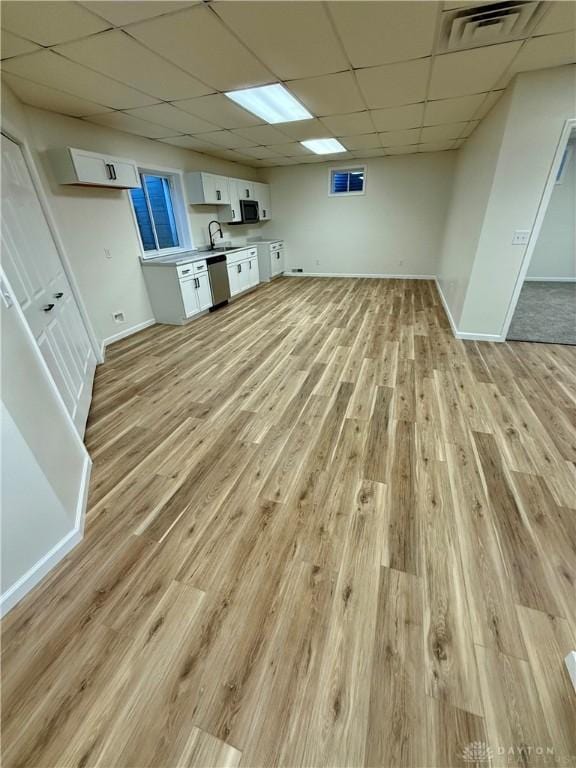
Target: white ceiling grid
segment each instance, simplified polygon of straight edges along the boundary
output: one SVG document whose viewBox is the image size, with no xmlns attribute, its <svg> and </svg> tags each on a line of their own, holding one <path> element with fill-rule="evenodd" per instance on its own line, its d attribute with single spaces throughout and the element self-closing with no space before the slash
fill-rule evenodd
<svg viewBox="0 0 576 768">
<path fill-rule="evenodd" d="M 314 138 L 337 137 L 348 151 L 331 157 L 370 157 L 456 149 L 492 107 L 512 77 L 519 72 L 576 62 L 576 3 L 571 0 L 549 1 L 530 37 L 440 54 L 439 35 L 445 13 L 480 3 L 426 0 L 339 0 L 332 2 L 202 0 L 183 1 L 95 0 L 77 3 L 70 0 L 4 0 L 2 7 L 2 75 L 7 85 L 26 103 L 144 137 L 256 167 L 326 161 L 327 156 L 314 156 L 298 142 Z M 223 92 L 281 81 L 315 116 L 309 120 L 270 126 L 229 100 Z"/>
</svg>

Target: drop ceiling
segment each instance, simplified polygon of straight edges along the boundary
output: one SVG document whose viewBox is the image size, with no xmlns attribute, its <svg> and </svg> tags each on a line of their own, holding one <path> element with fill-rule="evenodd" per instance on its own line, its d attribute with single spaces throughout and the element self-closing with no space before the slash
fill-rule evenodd
<svg viewBox="0 0 576 768">
<path fill-rule="evenodd" d="M 2 79 L 27 104 L 172 145 L 256 167 L 327 161 L 327 156 L 314 156 L 298 142 L 319 138 L 336 137 L 348 151 L 333 158 L 360 158 L 458 149 L 492 107 L 512 77 L 519 72 L 576 63 L 576 4 L 570 0 L 539 3 L 530 32 L 498 39 L 497 33 L 483 44 L 446 52 L 442 39 L 452 14 L 482 5 L 468 2 L 338 0 L 334 2 L 235 1 L 97 0 L 88 2 L 3 0 L 2 7 Z M 227 99 L 223 92 L 281 81 L 312 113 L 314 119 L 270 126 Z"/>
</svg>

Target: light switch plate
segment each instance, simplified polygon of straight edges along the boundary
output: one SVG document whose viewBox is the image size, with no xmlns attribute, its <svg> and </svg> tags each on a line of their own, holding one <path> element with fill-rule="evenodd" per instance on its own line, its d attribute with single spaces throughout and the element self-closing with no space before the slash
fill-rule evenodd
<svg viewBox="0 0 576 768">
<path fill-rule="evenodd" d="M 528 243 L 530 235 L 530 230 L 516 230 L 514 233 L 512 243 L 514 245 L 525 245 Z"/>
</svg>

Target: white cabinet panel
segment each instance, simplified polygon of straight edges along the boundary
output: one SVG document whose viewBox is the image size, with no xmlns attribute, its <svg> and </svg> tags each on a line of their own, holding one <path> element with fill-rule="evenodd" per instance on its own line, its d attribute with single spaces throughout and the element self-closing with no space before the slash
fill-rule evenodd
<svg viewBox="0 0 576 768">
<path fill-rule="evenodd" d="M 103 186 L 123 189 L 136 188 L 141 186 L 140 178 L 136 164 L 130 160 L 68 147 L 48 150 L 57 180 L 60 184 L 73 185 Z"/>
<path fill-rule="evenodd" d="M 200 308 L 198 292 L 196 286 L 196 278 L 185 279 L 180 281 L 180 286 L 184 308 L 185 314 L 187 318 L 199 312 Z"/>
<path fill-rule="evenodd" d="M 254 182 L 254 194 L 256 199 L 259 203 L 259 208 L 260 220 L 265 221 L 271 219 L 271 199 L 270 188 L 268 184 L 258 182 Z"/>
<path fill-rule="evenodd" d="M 242 290 L 240 286 L 240 264 L 228 264 L 227 267 L 230 289 L 230 295 L 233 296 L 237 294 Z"/>
<path fill-rule="evenodd" d="M 199 310 L 202 311 L 211 307 L 213 303 L 210 282 L 208 273 L 206 272 L 196 276 L 196 288 L 198 299 Z"/>
<path fill-rule="evenodd" d="M 230 201 L 229 188 L 229 179 L 223 176 L 202 172 L 193 172 L 185 174 L 185 183 L 188 200 L 191 204 L 227 205 Z"/>
</svg>

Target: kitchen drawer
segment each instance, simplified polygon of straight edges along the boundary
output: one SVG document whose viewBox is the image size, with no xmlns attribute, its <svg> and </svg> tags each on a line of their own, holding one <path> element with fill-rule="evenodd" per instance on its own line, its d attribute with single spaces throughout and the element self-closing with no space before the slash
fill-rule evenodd
<svg viewBox="0 0 576 768">
<path fill-rule="evenodd" d="M 283 244 L 282 240 L 277 242 L 271 243 L 270 248 L 270 250 L 274 252 L 275 251 L 280 250 L 283 248 Z"/>
<path fill-rule="evenodd" d="M 207 264 L 205 260 L 201 260 L 203 261 L 192 262 L 185 264 L 180 265 L 177 267 L 177 271 L 179 278 L 187 278 L 195 274 L 207 271 Z"/>
<path fill-rule="evenodd" d="M 257 248 L 248 248 L 237 252 L 231 253 L 227 255 L 227 264 L 235 264 L 250 258 L 256 257 L 257 253 Z"/>
</svg>

